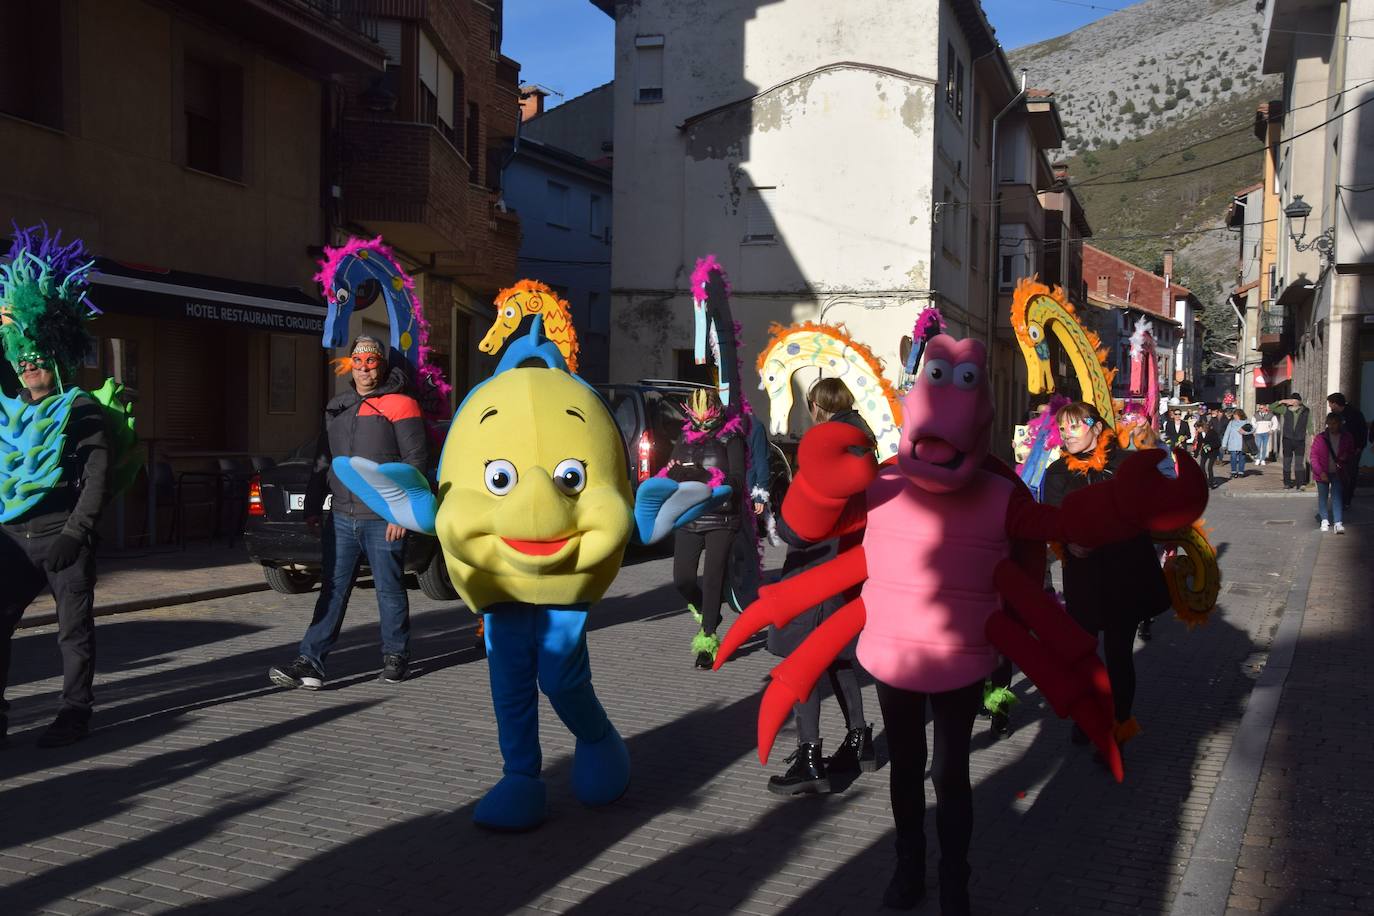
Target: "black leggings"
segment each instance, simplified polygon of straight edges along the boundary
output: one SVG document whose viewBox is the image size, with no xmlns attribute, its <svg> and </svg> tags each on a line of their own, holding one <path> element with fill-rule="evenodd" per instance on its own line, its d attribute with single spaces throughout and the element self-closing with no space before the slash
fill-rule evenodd
<svg viewBox="0 0 1374 916">
<path fill-rule="evenodd" d="M 830 665 L 828 672 L 831 688 L 843 715 L 847 730 L 865 727 L 862 696 L 853 666 L 849 661 L 837 660 Z M 821 687 L 819 682 L 812 690 L 808 699 L 795 705 L 799 744 L 814 744 L 820 741 L 819 719 L 820 715 Z"/>
<path fill-rule="evenodd" d="M 1133 624 L 1113 623 L 1103 630 L 1103 646 L 1106 665 L 1113 696 L 1116 721 L 1123 722 L 1130 718 L 1136 686 L 1136 675 L 1134 665 L 1134 643 L 1138 626 Z"/>
<path fill-rule="evenodd" d="M 675 585 L 685 600 L 695 606 L 703 616 L 702 631 L 708 635 L 714 634 L 720 623 L 723 587 L 730 547 L 736 531 L 728 528 L 716 528 L 700 534 L 679 528 L 675 535 L 673 575 Z M 704 551 L 705 565 L 699 585 L 697 575 L 698 564 Z"/>
<path fill-rule="evenodd" d="M 890 795 L 898 843 L 911 850 L 919 862 L 924 860 L 926 846 L 923 825 L 925 809 L 924 775 L 927 756 L 925 705 L 929 697 L 934 723 L 934 752 L 930 771 L 936 799 L 936 822 L 943 868 L 966 864 L 971 839 L 973 811 L 969 767 L 971 732 L 983 698 L 983 678 L 951 691 L 927 694 L 904 690 L 877 682 L 877 692 L 882 712 L 890 759 Z"/>
<path fill-rule="evenodd" d="M 1217 460 L 1218 454 L 1215 450 L 1210 450 L 1205 452 L 1203 457 L 1202 466 L 1206 474 L 1209 485 L 1214 484 L 1215 480 L 1214 468 Z"/>
</svg>

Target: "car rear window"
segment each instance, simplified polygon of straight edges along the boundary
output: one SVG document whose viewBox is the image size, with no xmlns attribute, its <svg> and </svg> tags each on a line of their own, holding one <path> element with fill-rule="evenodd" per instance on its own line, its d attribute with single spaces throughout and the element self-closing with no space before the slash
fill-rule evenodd
<svg viewBox="0 0 1374 916">
<path fill-rule="evenodd" d="M 630 388 L 607 387 L 598 389 L 607 402 L 608 406 L 625 442 L 629 443 L 636 438 L 639 432 L 639 423 L 635 390 Z"/>
</svg>

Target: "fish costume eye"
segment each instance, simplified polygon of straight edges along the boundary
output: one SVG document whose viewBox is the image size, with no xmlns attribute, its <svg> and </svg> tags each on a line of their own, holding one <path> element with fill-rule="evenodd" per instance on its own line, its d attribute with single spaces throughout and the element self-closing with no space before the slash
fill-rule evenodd
<svg viewBox="0 0 1374 916">
<path fill-rule="evenodd" d="M 505 496 L 513 489 L 518 480 L 518 474 L 514 466 L 510 461 L 503 459 L 497 459 L 487 463 L 484 472 L 484 480 L 487 490 L 495 496 Z"/>
<path fill-rule="evenodd" d="M 587 476 L 584 462 L 570 457 L 560 462 L 555 469 L 553 479 L 557 487 L 566 494 L 573 495 L 582 491 L 586 484 Z"/>
</svg>

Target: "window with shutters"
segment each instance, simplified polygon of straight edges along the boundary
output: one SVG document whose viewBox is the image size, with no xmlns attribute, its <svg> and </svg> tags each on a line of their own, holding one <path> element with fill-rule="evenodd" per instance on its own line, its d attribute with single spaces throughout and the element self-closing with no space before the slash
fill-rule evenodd
<svg viewBox="0 0 1374 916">
<path fill-rule="evenodd" d="M 759 243 L 777 242 L 778 234 L 773 215 L 773 207 L 776 201 L 777 187 L 754 187 L 747 190 L 745 211 L 746 221 L 744 241 Z"/>
<path fill-rule="evenodd" d="M 193 169 L 238 181 L 244 178 L 243 118 L 244 79 L 242 67 L 226 62 L 209 60 L 187 55 L 183 61 L 182 86 L 185 140 L 185 165 Z"/>
<path fill-rule="evenodd" d="M 569 188 L 565 185 L 552 181 L 548 181 L 546 195 L 546 222 L 550 225 L 560 228 L 568 228 L 569 224 L 568 212 L 569 194 Z"/>
<path fill-rule="evenodd" d="M 63 103 L 62 4 L 51 0 L 4 0 L 0 5 L 0 112 L 57 129 L 63 129 Z"/>
<path fill-rule="evenodd" d="M 637 36 L 635 40 L 636 56 L 636 103 L 657 103 L 663 101 L 663 73 L 664 39 L 662 35 Z"/>
<path fill-rule="evenodd" d="M 590 235 L 598 239 L 604 239 L 608 236 L 605 217 L 604 196 L 597 194 L 591 194 L 589 200 L 588 230 Z"/>
<path fill-rule="evenodd" d="M 477 102 L 469 102 L 467 120 L 465 130 L 465 157 L 468 161 L 470 168 L 469 181 L 476 185 L 480 180 L 480 110 Z"/>
</svg>

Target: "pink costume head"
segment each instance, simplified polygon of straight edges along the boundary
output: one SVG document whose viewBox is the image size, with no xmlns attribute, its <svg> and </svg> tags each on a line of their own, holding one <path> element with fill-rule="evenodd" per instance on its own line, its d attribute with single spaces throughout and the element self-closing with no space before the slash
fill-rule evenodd
<svg viewBox="0 0 1374 916">
<path fill-rule="evenodd" d="M 986 375 L 986 350 L 982 342 L 973 339 L 957 340 L 943 333 L 930 339 L 917 380 L 904 399 L 902 435 L 898 456 L 898 469 L 917 487 L 932 492 L 950 492 L 964 487 L 979 470 L 989 449 L 993 405 Z"/>
</svg>

